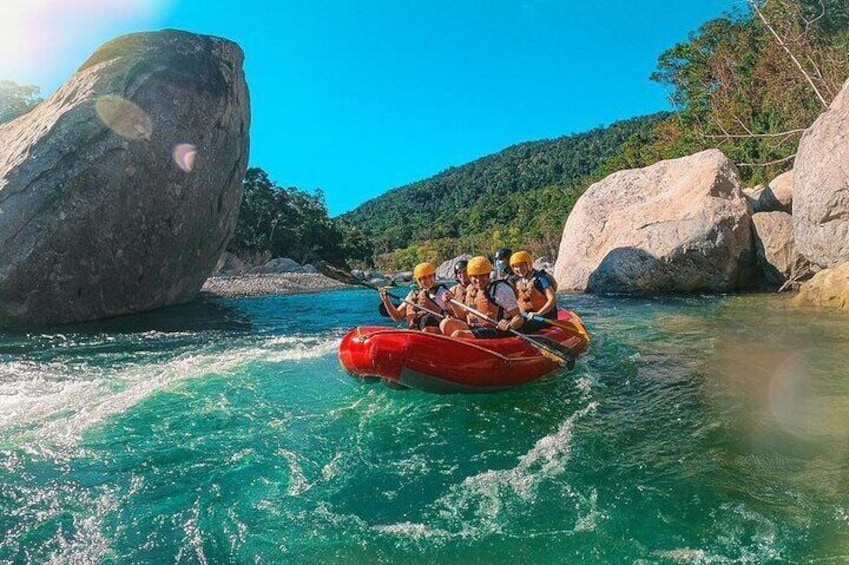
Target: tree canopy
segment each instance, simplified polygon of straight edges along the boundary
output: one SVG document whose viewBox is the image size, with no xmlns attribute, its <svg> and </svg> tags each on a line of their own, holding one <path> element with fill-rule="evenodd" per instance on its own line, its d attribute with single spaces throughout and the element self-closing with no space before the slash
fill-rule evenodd
<svg viewBox="0 0 849 565">
<path fill-rule="evenodd" d="M 292 187 L 284 188 L 276 185 L 261 168 L 250 168 L 244 180 L 244 192 L 234 235 L 228 245 L 228 250 L 240 257 L 249 261 L 265 257 L 289 257 L 303 264 L 320 259 L 336 265 L 348 265 L 349 261 L 370 255 L 371 251 L 362 235 L 355 229 L 340 221 L 329 218 L 323 194 L 320 190 L 310 193 Z"/>
<path fill-rule="evenodd" d="M 9 80 L 0 80 L 0 123 L 8 122 L 28 112 L 43 100 L 39 96 L 40 89 L 36 86 L 28 85 L 21 85 Z"/>
</svg>

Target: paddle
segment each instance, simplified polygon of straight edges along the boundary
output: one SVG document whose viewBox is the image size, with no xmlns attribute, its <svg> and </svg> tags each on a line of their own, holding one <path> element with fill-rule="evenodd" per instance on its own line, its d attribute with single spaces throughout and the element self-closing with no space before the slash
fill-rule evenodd
<svg viewBox="0 0 849 565">
<path fill-rule="evenodd" d="M 313 264 L 319 272 L 323 275 L 343 283 L 348 284 L 362 286 L 380 292 L 382 288 L 360 280 L 344 270 L 337 268 L 322 261 L 318 261 Z M 387 291 L 387 294 L 391 297 L 414 308 L 421 310 L 435 316 L 442 320 L 445 316 L 436 312 L 391 293 Z M 385 310 L 385 305 L 381 302 L 382 309 L 378 308 L 382 316 L 388 316 L 389 312 Z"/>
<path fill-rule="evenodd" d="M 527 320 L 530 320 L 544 323 L 556 327 L 576 332 L 582 335 L 589 343 L 589 335 L 579 318 L 573 313 L 572 315 L 578 319 L 579 325 L 571 321 L 555 319 L 550 319 L 537 315 L 529 315 L 525 312 L 520 315 Z"/>
<path fill-rule="evenodd" d="M 508 331 L 514 335 L 526 341 L 539 350 L 544 357 L 569 369 L 573 368 L 575 363 L 576 355 L 571 349 L 552 339 L 544 336 L 530 336 L 517 331 L 508 327 Z M 498 322 L 475 309 L 461 302 L 452 299 L 450 302 L 455 305 L 484 320 L 497 325 Z"/>
</svg>

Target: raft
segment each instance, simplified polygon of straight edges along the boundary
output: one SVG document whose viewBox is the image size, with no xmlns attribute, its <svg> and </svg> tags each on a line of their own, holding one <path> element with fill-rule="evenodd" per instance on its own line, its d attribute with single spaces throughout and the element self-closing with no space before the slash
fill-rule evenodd
<svg viewBox="0 0 849 565">
<path fill-rule="evenodd" d="M 339 348 L 339 360 L 349 374 L 361 378 L 379 378 L 391 385 L 435 392 L 489 392 L 529 383 L 557 370 L 564 370 L 557 363 L 543 356 L 536 347 L 518 337 L 498 339 L 459 339 L 437 334 L 378 326 L 362 326 L 353 329 L 344 336 Z M 551 326 L 535 335 L 542 335 L 554 340 L 571 349 L 576 357 L 585 352 L 590 338 L 579 315 L 567 310 L 560 310 L 558 320 L 564 327 Z"/>
</svg>

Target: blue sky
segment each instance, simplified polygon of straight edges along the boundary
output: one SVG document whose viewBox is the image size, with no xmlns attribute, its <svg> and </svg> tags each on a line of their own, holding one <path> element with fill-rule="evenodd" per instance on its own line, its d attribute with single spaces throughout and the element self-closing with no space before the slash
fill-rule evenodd
<svg viewBox="0 0 849 565">
<path fill-rule="evenodd" d="M 252 99 L 251 166 L 263 167 L 279 185 L 324 190 L 331 215 L 339 214 L 392 188 L 417 180 L 520 142 L 576 133 L 626 118 L 670 108 L 665 90 L 648 79 L 660 54 L 707 21 L 730 9 L 734 0 L 609 0 L 600 4 L 567 0 L 301 0 L 10 0 L 0 10 L 0 78 L 40 85 L 46 95 L 59 86 L 92 51 L 111 37 L 133 31 L 175 28 L 227 37 L 240 44 L 246 55 L 245 69 Z"/>
</svg>

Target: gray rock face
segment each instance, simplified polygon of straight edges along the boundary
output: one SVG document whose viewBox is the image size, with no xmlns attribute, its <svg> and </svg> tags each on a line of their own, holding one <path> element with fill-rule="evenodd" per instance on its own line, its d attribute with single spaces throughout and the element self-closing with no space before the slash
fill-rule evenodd
<svg viewBox="0 0 849 565">
<path fill-rule="evenodd" d="M 454 267 L 456 263 L 462 260 L 467 261 L 473 257 L 469 254 L 465 253 L 443 262 L 437 268 L 437 280 L 454 280 Z"/>
<path fill-rule="evenodd" d="M 796 242 L 802 254 L 814 263 L 823 267 L 830 267 L 849 260 L 849 81 L 847 81 L 827 111 L 820 116 L 801 138 L 794 165 L 795 177 L 793 211 Z"/>
<path fill-rule="evenodd" d="M 729 291 L 739 288 L 751 274 L 751 231 L 747 203 L 742 193 L 737 169 L 719 150 L 708 150 L 685 158 L 664 161 L 645 168 L 617 172 L 590 187 L 579 200 L 566 222 L 555 267 L 555 275 L 561 291 L 586 291 L 598 293 L 684 293 L 704 291 Z"/>
<path fill-rule="evenodd" d="M 219 259 L 213 273 L 215 275 L 237 275 L 243 273 L 246 268 L 245 264 L 236 256 L 229 252 L 225 252 Z"/>
<path fill-rule="evenodd" d="M 26 115 L 0 127 L 0 325 L 40 325 L 89 320 L 155 308 L 192 299 L 216 265 L 235 226 L 248 154 L 249 98 L 242 67 L 243 55 L 238 46 L 226 40 L 176 31 L 127 35 L 105 44 L 50 98 Z"/>
<path fill-rule="evenodd" d="M 401 272 L 395 273 L 390 277 L 393 283 L 394 284 L 401 285 L 412 282 L 413 276 L 413 271 L 403 271 Z"/>
<path fill-rule="evenodd" d="M 798 252 L 793 235 L 793 221 L 790 214 L 778 211 L 757 213 L 752 216 L 758 264 L 762 273 L 766 288 L 779 288 L 791 278 L 795 278 L 807 272 L 810 266 L 806 259 Z"/>
<path fill-rule="evenodd" d="M 263 265 L 250 270 L 252 273 L 261 274 L 273 274 L 296 273 L 300 273 L 304 272 L 304 266 L 293 259 L 284 257 L 285 258 L 275 258 L 268 261 Z"/>
</svg>

